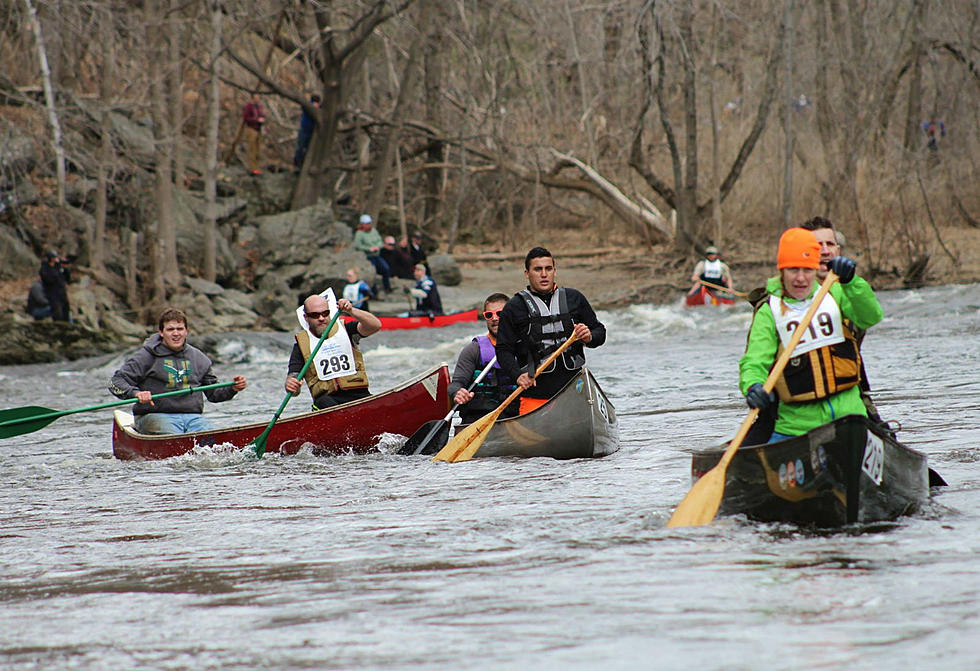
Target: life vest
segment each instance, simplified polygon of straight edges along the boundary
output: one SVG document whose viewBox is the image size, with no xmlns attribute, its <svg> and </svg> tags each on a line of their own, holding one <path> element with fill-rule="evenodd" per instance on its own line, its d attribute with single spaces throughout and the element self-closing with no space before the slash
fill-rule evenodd
<svg viewBox="0 0 980 671">
<path fill-rule="evenodd" d="M 836 300 L 828 292 L 821 303 L 804 335 L 775 385 L 775 390 L 782 402 L 802 402 L 819 400 L 858 385 L 861 379 L 861 359 L 855 330 L 850 320 L 843 318 Z M 808 305 L 809 301 L 791 304 L 785 303 L 780 296 L 770 295 L 769 303 L 780 339 L 777 356 L 783 352 Z"/>
<path fill-rule="evenodd" d="M 472 390 L 475 396 L 465 407 L 468 413 L 482 416 L 495 409 L 516 389 L 516 385 L 512 380 L 505 384 L 504 375 L 498 362 L 494 362 L 491 371 Z M 480 346 L 480 362 L 473 375 L 474 381 L 496 354 L 494 345 L 489 336 L 484 335 L 472 339 Z"/>
<path fill-rule="evenodd" d="M 574 323 L 568 308 L 565 288 L 557 287 L 547 305 L 540 297 L 525 289 L 519 292 L 527 306 L 529 318 L 528 335 L 529 353 L 531 360 L 527 362 L 530 368 L 530 374 L 534 372 L 539 362 L 543 360 L 563 343 L 570 338 L 573 332 Z M 555 370 L 559 360 L 568 371 L 578 370 L 585 364 L 585 357 L 580 343 L 575 343 L 543 372 L 548 373 Z"/>
<path fill-rule="evenodd" d="M 707 281 L 716 284 L 721 284 L 724 277 L 723 266 L 721 260 L 717 259 L 713 261 L 709 260 L 704 261 L 703 269 L 701 275 L 699 276 L 701 280 Z"/>
<path fill-rule="evenodd" d="M 324 394 L 333 394 L 340 390 L 367 389 L 369 385 L 362 354 L 358 347 L 352 347 L 355 367 L 355 373 L 346 376 L 328 380 L 320 380 L 313 366 L 308 367 L 304 378 L 314 399 Z M 295 340 L 305 361 L 309 359 L 312 349 L 309 336 L 306 331 L 295 334 Z M 347 328 L 341 324 L 335 324 L 331 331 L 331 335 L 339 328 Z"/>
</svg>

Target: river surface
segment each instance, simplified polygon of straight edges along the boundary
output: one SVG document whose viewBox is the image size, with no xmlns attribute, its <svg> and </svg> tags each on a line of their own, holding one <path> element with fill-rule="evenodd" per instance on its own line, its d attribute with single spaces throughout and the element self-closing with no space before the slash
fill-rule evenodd
<svg viewBox="0 0 980 671">
<path fill-rule="evenodd" d="M 737 364 L 751 316 L 747 307 L 703 309 L 642 305 L 600 314 L 610 333 L 605 347 L 588 351 L 590 365 L 618 411 L 622 450 L 601 460 L 487 459 L 451 465 L 385 453 L 327 458 L 268 454 L 259 462 L 236 452 L 207 449 L 163 462 L 122 462 L 111 457 L 110 409 L 65 416 L 40 431 L 0 441 L 0 664 L 2 669 L 750 669 L 980 669 L 980 362 L 980 284 L 880 294 L 886 319 L 869 333 L 863 352 L 882 416 L 902 422 L 901 440 L 929 455 L 930 465 L 950 482 L 921 513 L 891 523 L 821 533 L 725 517 L 706 527 L 670 530 L 664 524 L 689 488 L 689 451 L 730 438 L 748 411 L 737 389 Z M 227 426 L 270 419 L 282 399 L 288 334 L 228 334 L 218 350 L 220 379 L 246 373 L 251 386 L 232 402 L 208 406 L 213 420 Z M 105 383 L 127 353 L 58 365 L 0 367 L 0 407 L 39 405 L 62 410 L 110 402 Z M 473 324 L 432 330 L 381 333 L 363 342 L 375 392 L 454 355 L 480 327 Z M 306 390 L 286 408 L 286 416 L 308 408 Z"/>
</svg>

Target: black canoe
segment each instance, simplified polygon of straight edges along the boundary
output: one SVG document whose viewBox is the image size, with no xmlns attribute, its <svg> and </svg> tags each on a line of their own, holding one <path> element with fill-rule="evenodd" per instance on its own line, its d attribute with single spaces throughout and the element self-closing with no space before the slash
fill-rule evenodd
<svg viewBox="0 0 980 671">
<path fill-rule="evenodd" d="M 919 509 L 929 498 L 930 474 L 925 455 L 900 443 L 887 433 L 861 416 L 847 416 L 816 428 L 806 434 L 775 443 L 740 447 L 728 467 L 724 495 L 718 514 L 744 514 L 754 520 L 826 527 L 891 520 Z M 692 478 L 696 480 L 717 464 L 725 449 L 723 445 L 692 454 Z"/>
</svg>

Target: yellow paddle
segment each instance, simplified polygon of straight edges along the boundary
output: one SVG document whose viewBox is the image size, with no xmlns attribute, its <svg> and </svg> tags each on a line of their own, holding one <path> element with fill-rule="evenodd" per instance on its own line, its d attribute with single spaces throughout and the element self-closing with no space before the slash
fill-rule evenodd
<svg viewBox="0 0 980 671">
<path fill-rule="evenodd" d="M 718 464 L 700 478 L 693 486 L 674 511 L 666 527 L 670 528 L 686 526 L 700 526 L 710 523 L 717 514 L 724 492 L 728 464 L 734 456 L 759 413 L 758 409 L 752 408 L 722 456 Z M 822 300 L 837 279 L 837 275 L 829 271 L 827 276 L 790 340 L 771 370 L 764 384 L 764 388 L 767 393 L 771 392 L 797 345 L 802 338 Z"/>
<path fill-rule="evenodd" d="M 741 297 L 746 297 L 749 295 L 747 293 L 728 288 L 726 287 L 702 280 L 699 279 L 698 282 L 703 285 L 709 288 L 721 291 L 735 295 Z"/>
<path fill-rule="evenodd" d="M 471 459 L 485 440 L 489 432 L 496 420 L 508 405 L 524 391 L 519 385 L 499 407 L 468 426 L 458 434 L 441 450 L 433 457 L 433 461 L 445 461 L 450 462 L 465 461 Z M 539 366 L 532 377 L 537 377 L 559 356 L 574 342 L 578 340 L 577 335 L 573 332 L 572 336 L 546 358 Z"/>
</svg>

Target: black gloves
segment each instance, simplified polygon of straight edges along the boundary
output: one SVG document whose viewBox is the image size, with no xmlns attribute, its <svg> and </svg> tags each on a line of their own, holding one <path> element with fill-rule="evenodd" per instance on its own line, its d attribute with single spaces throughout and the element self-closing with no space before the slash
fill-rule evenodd
<svg viewBox="0 0 980 671">
<path fill-rule="evenodd" d="M 833 272 L 839 277 L 839 281 L 843 284 L 850 282 L 853 278 L 855 274 L 856 263 L 847 257 L 839 256 L 829 260 L 827 263 L 828 269 Z"/>
<path fill-rule="evenodd" d="M 761 411 L 766 409 L 773 405 L 776 401 L 776 395 L 772 392 L 766 393 L 763 383 L 755 383 L 749 387 L 746 393 L 746 401 L 749 407 L 758 409 Z"/>
</svg>

